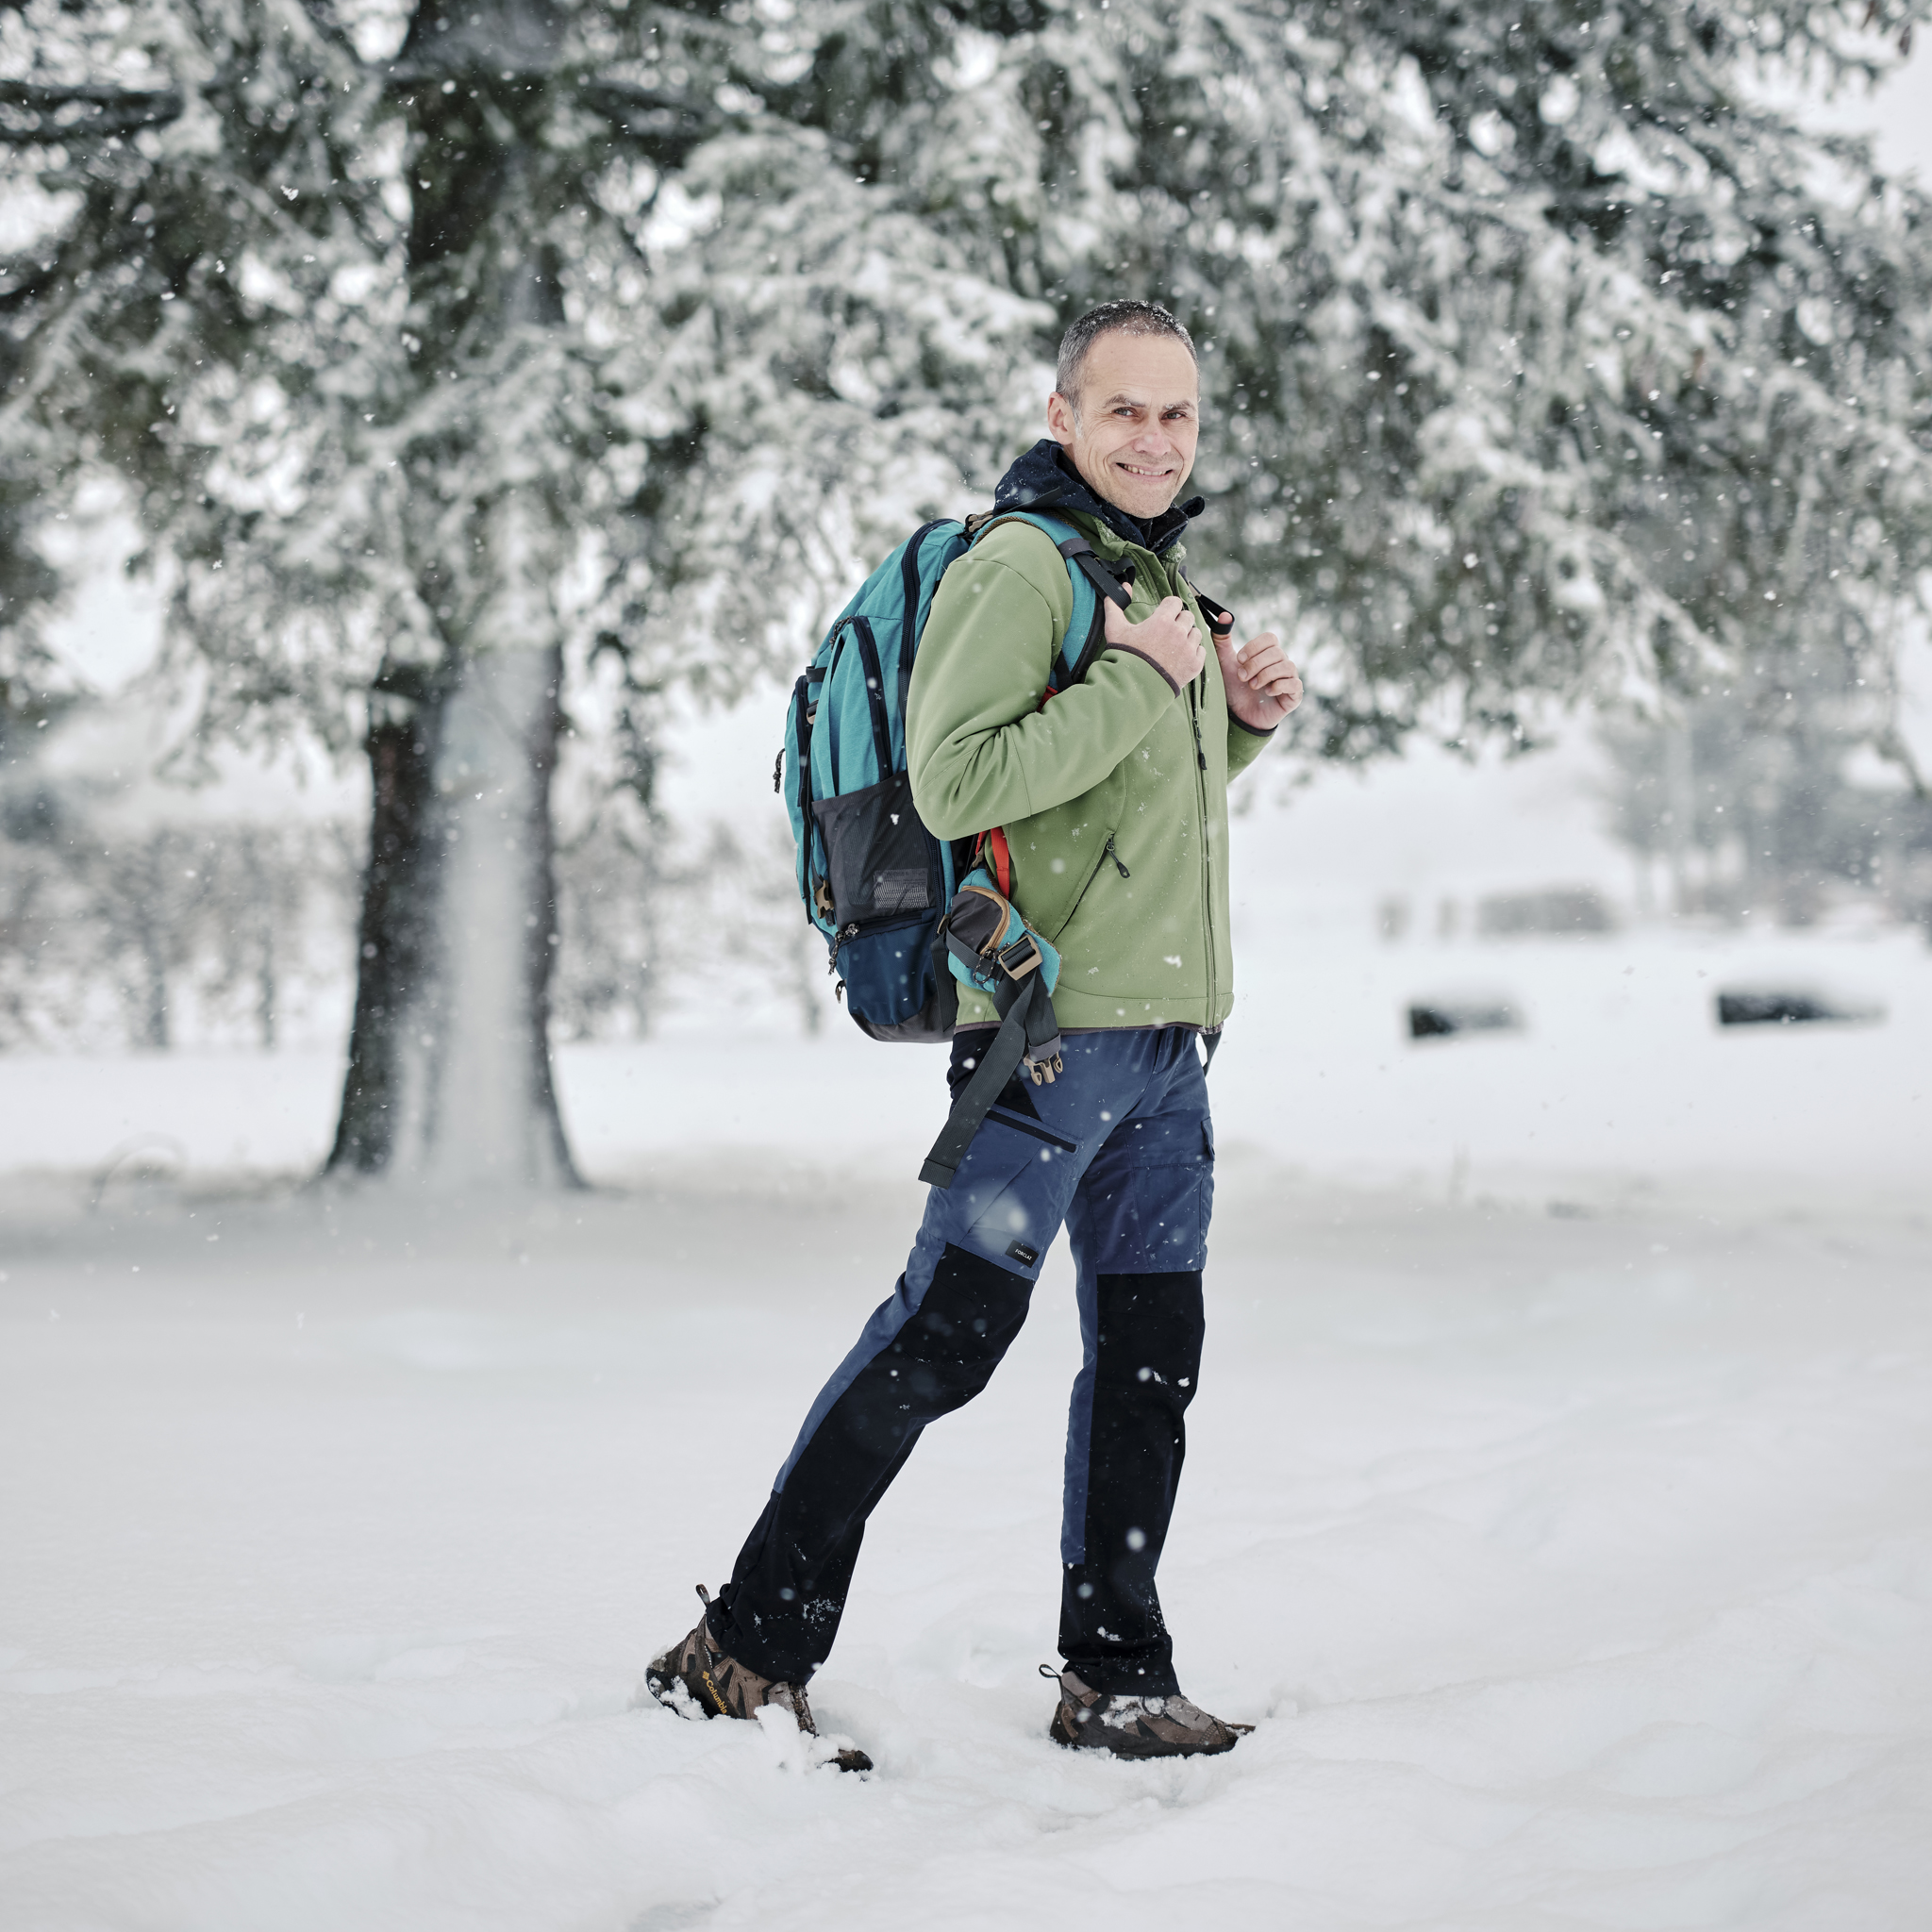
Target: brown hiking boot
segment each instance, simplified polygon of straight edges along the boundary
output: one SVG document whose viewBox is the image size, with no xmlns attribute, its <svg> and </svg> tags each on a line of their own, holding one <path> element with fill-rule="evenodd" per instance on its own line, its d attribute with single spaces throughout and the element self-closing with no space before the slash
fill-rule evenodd
<svg viewBox="0 0 1932 1932">
<path fill-rule="evenodd" d="M 768 1706 L 788 1711 L 803 1735 L 819 1737 L 804 1686 L 767 1679 L 722 1653 L 710 1633 L 707 1617 L 702 1615 L 696 1626 L 679 1642 L 651 1663 L 646 1672 L 646 1686 L 655 1699 L 681 1714 L 706 1718 L 717 1716 L 754 1721 L 758 1708 Z M 874 1769 L 871 1758 L 854 1746 L 838 1747 L 833 1760 L 841 1771 L 866 1772 Z M 701 1584 L 697 1593 L 708 1608 L 711 1598 Z"/>
<path fill-rule="evenodd" d="M 1050 1726 L 1050 1736 L 1062 1746 L 1101 1749 L 1126 1759 L 1213 1755 L 1228 1751 L 1254 1726 L 1217 1720 L 1179 1694 L 1163 1697 L 1098 1692 L 1086 1685 L 1071 1669 L 1060 1671 L 1041 1664 L 1041 1675 L 1058 1682 L 1061 1696 Z"/>
</svg>

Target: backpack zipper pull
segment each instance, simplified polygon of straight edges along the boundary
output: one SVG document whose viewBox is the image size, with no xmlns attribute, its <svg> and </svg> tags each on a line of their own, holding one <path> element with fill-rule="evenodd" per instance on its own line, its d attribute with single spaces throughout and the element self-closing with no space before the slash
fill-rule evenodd
<svg viewBox="0 0 1932 1932">
<path fill-rule="evenodd" d="M 1125 879 L 1131 877 L 1130 871 L 1120 858 L 1115 848 L 1114 835 L 1110 834 L 1104 848 L 1105 856 L 1110 858 L 1120 876 Z"/>
</svg>

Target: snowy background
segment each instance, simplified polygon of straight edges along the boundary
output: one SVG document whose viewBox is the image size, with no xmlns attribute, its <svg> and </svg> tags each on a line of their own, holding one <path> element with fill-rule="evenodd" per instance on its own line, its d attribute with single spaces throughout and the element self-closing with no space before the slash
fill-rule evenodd
<svg viewBox="0 0 1932 1932">
<path fill-rule="evenodd" d="M 1587 718 L 1537 757 L 1469 766 L 1425 748 L 1369 775 L 1257 768 L 1234 835 L 1240 1008 L 1212 1082 L 1221 1158 L 1207 1378 L 1162 1582 L 1190 1694 L 1259 1728 L 1230 1758 L 1165 1768 L 1075 1761 L 1048 1745 L 1060 1431 L 1078 1345 L 1063 1254 L 1048 1265 L 1028 1327 L 983 1400 L 933 1432 L 875 1518 L 851 1613 L 814 1702 L 878 1760 L 869 1781 L 811 1772 L 795 1739 L 638 1707 L 642 1667 L 724 1574 L 813 1389 L 899 1269 L 921 1193 L 910 1177 L 942 1111 L 937 1056 L 872 1047 L 758 934 L 717 974 L 668 946 L 647 1035 L 562 1044 L 561 1108 L 591 1191 L 537 1206 L 374 1202 L 296 1188 L 327 1152 L 352 984 L 325 830 L 362 812 L 352 776 L 242 767 L 186 800 L 141 775 L 155 610 L 118 581 L 112 519 L 72 539 L 92 574 L 59 646 L 119 706 L 51 748 L 143 833 L 165 822 L 273 829 L 321 890 L 265 1052 L 245 983 L 208 979 L 167 1053 L 126 1051 L 104 1011 L 89 1051 L 0 1053 L 0 1924 L 37 1928 L 594 1928 L 1234 1924 L 1521 1932 L 1575 1926 L 1912 1932 L 1932 1895 L 1932 948 L 1872 895 L 1845 894 L 1802 931 L 1765 916 L 1645 918 L 1630 856 L 1606 831 L 1609 771 Z M 773 692 L 670 734 L 660 803 L 687 870 L 731 826 L 757 902 L 778 705 Z M 1601 934 L 1484 936 L 1486 899 L 1588 888 L 1614 915 Z M 1932 68 L 1924 53 L 1880 103 L 1887 152 L 1932 176 Z M 1720 1028 L 1720 992 L 1809 991 L 1852 1017 L 1821 1025 Z M 1417 1041 L 1406 1017 L 1416 1002 L 1507 1006 L 1513 1028 Z M 1919 645 L 1906 725 L 1932 752 L 1932 675 Z"/>
</svg>

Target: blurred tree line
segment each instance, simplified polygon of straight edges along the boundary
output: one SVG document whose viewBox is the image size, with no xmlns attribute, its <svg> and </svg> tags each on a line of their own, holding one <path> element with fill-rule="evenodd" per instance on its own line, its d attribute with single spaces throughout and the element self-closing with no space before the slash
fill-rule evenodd
<svg viewBox="0 0 1932 1932">
<path fill-rule="evenodd" d="M 1736 920 L 1749 914 L 1792 926 L 1812 926 L 1843 904 L 1860 904 L 1932 931 L 1932 801 L 1874 757 L 1869 714 L 1876 705 L 1807 707 L 1792 692 L 1740 693 L 1724 689 L 1694 701 L 1670 724 L 1607 720 L 1598 734 L 1611 759 L 1610 829 L 1637 858 L 1641 911 Z"/>
<path fill-rule="evenodd" d="M 339 929 L 353 899 L 357 855 L 347 827 L 326 823 L 210 819 L 189 792 L 171 797 L 141 773 L 108 768 L 52 771 L 38 754 L 89 706 L 15 707 L 0 691 L 0 1047 L 120 1043 L 165 1051 L 188 1033 L 201 1039 L 244 1039 L 272 1050 L 286 1034 L 290 1018 L 341 979 Z"/>
<path fill-rule="evenodd" d="M 212 814 L 203 793 L 130 782 L 121 771 L 48 771 L 46 727 L 85 724 L 89 707 L 74 704 L 42 720 L 0 710 L 0 1050 L 247 1044 L 265 1050 L 338 1039 L 355 982 L 347 938 L 362 869 L 361 828 L 338 818 L 255 820 Z M 559 844 L 556 859 L 558 954 L 551 1027 L 556 1040 L 638 1039 L 691 1000 L 816 1033 L 830 999 L 822 955 L 797 915 L 789 844 L 776 832 L 759 845 L 721 821 L 683 833 L 632 798 L 609 802 Z"/>
<path fill-rule="evenodd" d="M 1042 365 L 1070 316 L 1122 291 L 1164 299 L 1195 329 L 1212 428 L 1198 478 L 1215 502 L 1191 560 L 1206 582 L 1294 637 L 1314 693 L 1288 739 L 1298 756 L 1363 758 L 1425 729 L 1453 745 L 1531 744 L 1547 704 L 1592 700 L 1658 714 L 1730 691 L 1754 733 L 1783 728 L 1761 694 L 1790 691 L 1807 713 L 1890 688 L 1899 625 L 1931 559 L 1932 255 L 1923 197 L 1879 175 L 1863 142 L 1807 132 L 1756 84 L 1771 69 L 1818 88 L 1857 84 L 1893 60 L 1925 0 L 1535 0 L 1419 7 L 1398 0 L 7 0 L 0 7 L 0 144 L 20 242 L 0 273 L 0 671 L 39 703 L 58 686 L 40 626 L 55 592 L 34 535 L 92 477 L 113 475 L 173 589 L 165 675 L 193 698 L 194 736 L 272 742 L 299 731 L 368 759 L 372 801 L 356 943 L 358 991 L 335 1162 L 350 1171 L 555 1182 L 571 1172 L 547 1063 L 562 934 L 558 841 L 603 841 L 644 891 L 647 841 L 583 800 L 640 795 L 635 721 L 678 687 L 726 700 L 798 654 L 856 568 L 920 517 L 976 501 L 1036 426 Z M 1898 755 L 1881 703 L 1855 727 Z"/>
</svg>

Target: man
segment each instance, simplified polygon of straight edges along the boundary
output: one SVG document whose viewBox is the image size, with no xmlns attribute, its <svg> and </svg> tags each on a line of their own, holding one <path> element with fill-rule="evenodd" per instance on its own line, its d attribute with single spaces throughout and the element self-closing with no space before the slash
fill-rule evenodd
<svg viewBox="0 0 1932 1932">
<path fill-rule="evenodd" d="M 995 495 L 995 510 L 1037 508 L 1074 525 L 1133 591 L 1127 610 L 1105 605 L 1105 647 L 1080 682 L 1042 702 L 1074 603 L 1066 561 L 1035 525 L 996 522 L 946 574 L 934 599 L 908 693 L 908 762 L 917 809 L 934 836 L 953 840 L 1004 827 L 1014 903 L 1063 958 L 1055 997 L 1065 1072 L 1038 1088 L 1015 1074 L 943 1191 L 933 1190 L 904 1275 L 817 1399 L 725 1588 L 688 1637 L 651 1665 L 649 1685 L 663 1701 L 740 1718 L 774 1704 L 812 1730 L 805 1684 L 832 1646 L 868 1516 L 929 1423 L 979 1393 L 1024 1322 L 1041 1259 L 1063 1221 L 1074 1249 L 1085 1359 L 1073 1390 L 1065 1471 L 1058 1741 L 1134 1757 L 1226 1751 L 1241 1733 L 1182 1697 L 1154 1582 L 1184 1453 L 1183 1414 L 1197 1385 L 1213 1149 L 1199 1037 L 1214 1037 L 1233 1006 L 1228 924 L 1226 787 L 1303 696 L 1299 678 L 1272 633 L 1235 649 L 1230 630 L 1212 631 L 1181 571 L 1180 536 L 1202 502 L 1174 503 L 1193 465 L 1200 425 L 1197 366 L 1187 330 L 1158 306 L 1116 301 L 1081 317 L 1063 339 L 1045 439 L 1013 465 Z M 997 1025 L 991 1000 L 962 988 L 950 1078 L 957 1092 Z"/>
</svg>

